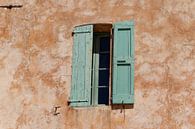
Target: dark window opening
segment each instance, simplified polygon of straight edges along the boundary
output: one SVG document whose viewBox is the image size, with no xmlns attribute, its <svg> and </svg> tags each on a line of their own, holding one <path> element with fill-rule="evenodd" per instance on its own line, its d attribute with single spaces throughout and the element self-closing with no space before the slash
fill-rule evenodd
<svg viewBox="0 0 195 129">
<path fill-rule="evenodd" d="M 109 103 L 109 72 L 110 56 L 110 37 L 101 37 L 100 40 L 100 45 L 99 58 L 100 56 L 99 61 L 99 75 L 98 92 L 98 104 L 104 104 L 108 105 Z"/>
<path fill-rule="evenodd" d="M 93 93 L 92 104 L 95 105 L 101 104 L 108 105 L 109 103 L 109 81 L 110 63 L 110 33 L 94 33 L 93 53 L 93 70 L 92 77 L 93 75 L 92 86 L 92 95 Z"/>
</svg>

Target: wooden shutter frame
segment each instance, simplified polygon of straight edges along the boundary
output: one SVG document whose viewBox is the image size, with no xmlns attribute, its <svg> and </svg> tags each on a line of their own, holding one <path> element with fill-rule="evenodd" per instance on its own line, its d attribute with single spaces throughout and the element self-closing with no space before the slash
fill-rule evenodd
<svg viewBox="0 0 195 129">
<path fill-rule="evenodd" d="M 82 26 L 78 26 L 74 28 L 73 35 L 74 39 L 73 50 L 72 67 L 71 90 L 71 96 L 69 102 L 70 106 L 75 107 L 89 106 L 91 103 L 91 79 L 92 55 L 93 34 L 93 25 L 86 25 Z M 79 49 L 83 49 L 78 46 L 80 44 L 85 46 L 81 46 L 86 50 L 83 56 L 85 56 L 84 76 L 85 76 L 84 82 L 81 83 L 80 81 L 80 84 L 78 79 L 79 73 L 80 72 L 82 71 L 78 68 L 83 66 L 76 66 L 82 64 L 82 63 L 81 59 L 80 62 L 74 58 L 79 58 L 79 52 L 78 54 Z M 82 40 L 77 37 L 78 36 L 80 35 L 83 39 L 82 35 L 84 34 L 85 38 L 85 41 L 80 41 Z M 84 99 L 83 99 L 81 94 L 84 94 Z M 83 85 L 82 87 L 78 85 Z M 81 89 L 82 88 L 84 89 Z"/>
<path fill-rule="evenodd" d="M 119 22 L 114 24 L 113 27 L 114 31 L 113 42 L 113 54 L 112 71 L 112 104 L 133 104 L 134 102 L 134 21 L 127 21 L 123 22 Z M 116 62 L 119 58 L 116 57 L 116 47 L 115 49 L 117 42 L 118 44 L 117 37 L 118 39 L 118 34 L 119 30 L 124 30 L 122 29 L 126 30 L 130 29 L 130 58 L 126 59 L 125 58 L 125 62 L 126 63 L 122 62 L 124 59 L 121 59 L 121 63 L 122 64 L 127 64 L 129 63 L 131 71 L 130 76 L 130 92 L 127 98 L 125 100 L 125 97 L 118 95 L 117 97 L 117 87 L 120 87 L 118 86 L 117 85 L 117 65 L 120 64 Z"/>
</svg>

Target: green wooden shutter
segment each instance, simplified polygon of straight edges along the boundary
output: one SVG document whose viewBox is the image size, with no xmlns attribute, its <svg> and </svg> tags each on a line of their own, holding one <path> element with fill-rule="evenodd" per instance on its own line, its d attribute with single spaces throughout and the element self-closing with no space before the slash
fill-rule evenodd
<svg viewBox="0 0 195 129">
<path fill-rule="evenodd" d="M 92 57 L 92 52 L 93 32 L 93 25 L 86 25 L 84 26 L 79 26 L 74 28 L 74 38 L 73 51 L 72 70 L 72 77 L 71 94 L 70 105 L 73 106 L 89 106 L 91 101 L 91 77 Z"/>
<path fill-rule="evenodd" d="M 115 104 L 130 104 L 134 103 L 134 22 L 132 21 L 126 21 L 124 22 L 119 22 L 114 24 L 114 36 L 113 55 L 113 78 L 112 97 L 112 103 Z"/>
</svg>

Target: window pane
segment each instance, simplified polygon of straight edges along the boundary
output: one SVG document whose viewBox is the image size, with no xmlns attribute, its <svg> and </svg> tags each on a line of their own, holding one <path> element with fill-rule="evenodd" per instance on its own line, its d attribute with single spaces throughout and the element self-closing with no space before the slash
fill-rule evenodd
<svg viewBox="0 0 195 129">
<path fill-rule="evenodd" d="M 99 70 L 99 86 L 108 86 L 109 84 L 109 70 Z"/>
<path fill-rule="evenodd" d="M 107 51 L 109 51 L 110 47 L 110 43 L 108 42 L 110 42 L 110 38 L 108 37 L 103 37 L 101 38 L 100 39 L 100 52 Z"/>
<path fill-rule="evenodd" d="M 109 60 L 109 54 L 100 54 L 99 57 L 100 55 L 99 62 L 99 67 L 102 68 L 109 68 L 109 62 L 110 58 Z"/>
<path fill-rule="evenodd" d="M 99 88 L 98 93 L 98 104 L 108 104 L 109 102 L 109 88 Z"/>
</svg>

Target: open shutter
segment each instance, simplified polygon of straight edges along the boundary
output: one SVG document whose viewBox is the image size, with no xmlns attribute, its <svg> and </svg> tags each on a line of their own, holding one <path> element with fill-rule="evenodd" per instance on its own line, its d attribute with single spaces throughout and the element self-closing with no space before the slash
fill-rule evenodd
<svg viewBox="0 0 195 129">
<path fill-rule="evenodd" d="M 114 24 L 114 36 L 113 55 L 113 78 L 112 97 L 112 103 L 115 104 L 130 104 L 134 103 L 134 25 L 133 21 L 126 21 L 124 22 L 119 22 Z"/>
<path fill-rule="evenodd" d="M 72 73 L 72 79 L 70 105 L 73 106 L 86 106 L 90 105 L 91 97 L 91 75 L 92 59 L 92 55 L 93 29 L 93 25 L 85 25 L 83 26 L 79 26 L 74 28 L 73 36 L 74 36 L 73 52 Z"/>
</svg>

